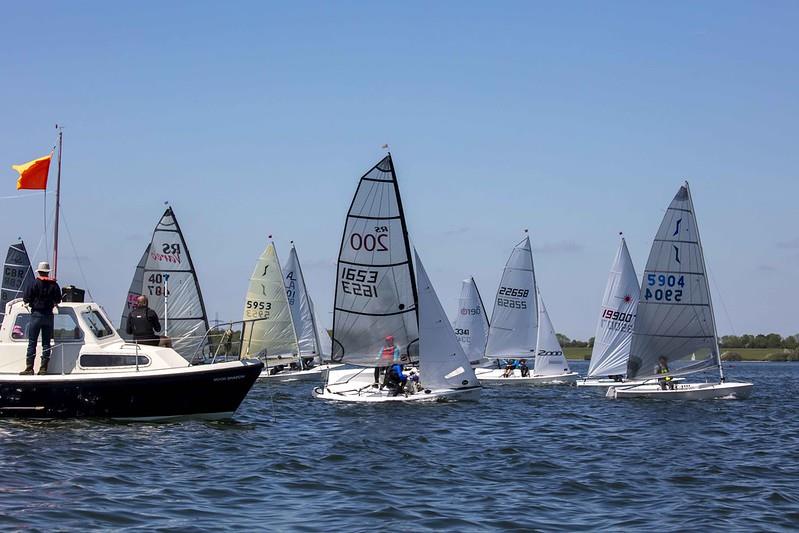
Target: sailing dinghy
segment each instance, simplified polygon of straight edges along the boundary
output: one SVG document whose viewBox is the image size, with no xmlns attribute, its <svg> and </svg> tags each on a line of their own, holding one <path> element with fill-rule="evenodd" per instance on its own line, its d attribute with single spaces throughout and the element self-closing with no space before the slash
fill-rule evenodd
<svg viewBox="0 0 799 533">
<path fill-rule="evenodd" d="M 437 331 L 427 342 L 430 352 L 421 353 L 420 344 L 417 290 L 406 223 L 392 158 L 390 153 L 361 178 L 347 215 L 338 261 L 334 309 L 331 360 L 355 366 L 329 372 L 326 385 L 314 389 L 314 397 L 322 399 L 353 402 L 424 401 L 452 398 L 471 399 L 480 393 L 465 356 L 425 274 L 426 313 L 442 313 L 438 319 L 428 317 L 426 326 Z M 393 358 L 384 358 L 384 346 L 389 335 L 399 349 L 401 362 L 421 361 L 420 389 L 414 394 L 394 396 L 374 382 L 379 375 L 375 368 L 386 367 L 394 363 Z M 452 348 L 439 337 L 447 332 L 458 349 Z M 438 352 L 439 346 L 445 346 L 444 351 Z"/>
<path fill-rule="evenodd" d="M 123 309 L 120 330 L 123 338 L 130 340 L 126 332 L 127 318 L 138 296 L 143 295 L 148 298 L 149 306 L 158 315 L 162 328 L 162 344 L 168 344 L 189 361 L 201 360 L 206 356 L 207 342 L 206 334 L 209 329 L 207 315 L 195 269 L 183 235 L 171 205 L 165 211 L 155 228 L 150 242 L 137 265 Z"/>
<path fill-rule="evenodd" d="M 607 398 L 654 398 L 683 399 L 746 398 L 751 395 L 753 384 L 743 382 L 726 382 L 717 340 L 717 334 L 704 257 L 689 186 L 687 181 L 679 190 L 666 211 L 651 248 L 640 290 L 641 298 L 633 331 L 627 370 L 627 379 L 648 380 L 646 384 L 608 387 Z M 672 389 L 657 381 L 667 377 L 687 376 L 715 368 L 719 371 L 718 383 L 674 383 Z M 666 358 L 669 373 L 658 373 L 657 366 L 661 357 Z"/>
<path fill-rule="evenodd" d="M 32 270 L 30 260 L 23 241 L 20 238 L 20 241 L 9 246 L 3 270 L 2 287 L 0 290 L 0 323 L 5 315 L 6 305 L 11 301 L 17 298 L 21 298 L 27 288 L 34 281 L 34 274 Z"/>
<path fill-rule="evenodd" d="M 462 280 L 462 284 L 457 315 L 453 323 L 453 328 L 458 339 L 472 366 L 476 367 L 485 362 L 484 355 L 488 334 L 489 324 L 481 297 L 473 277 Z"/>
</svg>

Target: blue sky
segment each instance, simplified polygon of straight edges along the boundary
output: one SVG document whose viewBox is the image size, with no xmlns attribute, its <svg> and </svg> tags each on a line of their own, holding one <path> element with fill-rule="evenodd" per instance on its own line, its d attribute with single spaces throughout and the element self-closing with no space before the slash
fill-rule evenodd
<svg viewBox="0 0 799 533">
<path fill-rule="evenodd" d="M 212 318 L 238 319 L 251 268 L 272 233 L 284 261 L 294 239 L 322 323 L 330 325 L 336 258 L 345 214 L 359 176 L 384 155 L 380 145 L 391 144 L 411 232 L 445 309 L 454 314 L 461 279 L 474 274 L 485 300 L 491 300 L 511 247 L 530 229 L 540 287 L 557 330 L 575 338 L 591 337 L 619 231 L 624 231 L 640 276 L 661 216 L 683 179 L 690 180 L 709 268 L 720 333 L 799 332 L 796 304 L 799 294 L 798 149 L 799 99 L 799 5 L 794 2 L 396 2 L 232 2 L 140 2 L 125 4 L 87 2 L 11 2 L 0 20 L 0 165 L 7 185 L 0 192 L 0 243 L 23 237 L 33 251 L 42 234 L 41 197 L 16 198 L 14 165 L 45 154 L 55 140 L 54 123 L 65 125 L 63 206 L 76 252 L 65 237 L 60 282 L 84 285 L 76 254 L 95 298 L 117 318 L 138 257 L 167 201 L 172 203 L 188 240 Z"/>
</svg>

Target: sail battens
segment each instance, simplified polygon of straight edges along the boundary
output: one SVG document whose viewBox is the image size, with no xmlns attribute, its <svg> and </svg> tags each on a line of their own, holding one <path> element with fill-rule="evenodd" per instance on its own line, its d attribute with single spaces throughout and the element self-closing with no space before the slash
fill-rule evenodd
<svg viewBox="0 0 799 533">
<path fill-rule="evenodd" d="M 552 376 L 570 372 L 570 368 L 560 345 L 553 325 L 547 311 L 540 293 L 538 293 L 538 307 L 539 313 L 538 328 L 536 344 L 536 356 L 534 364 L 534 375 L 539 376 Z"/>
<path fill-rule="evenodd" d="M 500 358 L 516 353 L 528 353 L 535 350 L 538 330 L 538 307 L 534 267 L 529 237 L 525 236 L 523 240 L 514 247 L 506 264 L 496 295 L 491 318 L 485 352 L 485 356 L 491 358 Z"/>
<path fill-rule="evenodd" d="M 391 336 L 403 355 L 416 359 L 415 354 L 408 353 L 418 338 L 417 296 L 406 225 L 391 155 L 387 156 L 361 177 L 347 215 L 338 258 L 333 322 L 332 359 L 370 367 L 380 360 L 386 337 Z"/>
<path fill-rule="evenodd" d="M 5 315 L 6 304 L 15 299 L 23 296 L 24 292 L 34 279 L 34 275 L 28 254 L 23 241 L 10 245 L 8 249 L 3 269 L 2 287 L 0 290 L 0 323 Z"/>
<path fill-rule="evenodd" d="M 283 270 L 286 292 L 298 345 L 300 356 L 317 356 L 321 354 L 321 349 L 313 306 L 306 286 L 299 259 L 295 248 L 292 243 L 289 257 Z"/>
<path fill-rule="evenodd" d="M 474 278 L 463 280 L 459 302 L 459 306 L 453 325 L 456 336 L 463 350 L 470 362 L 479 361 L 484 356 L 488 333 L 489 325 L 484 307 Z"/>
<path fill-rule="evenodd" d="M 679 189 L 666 212 L 655 236 L 643 276 L 640 291 L 641 296 L 634 327 L 627 370 L 628 378 L 645 379 L 657 376 L 658 360 L 664 357 L 671 373 L 690 373 L 710 368 L 718 357 L 717 336 L 700 237 L 688 185 Z"/>
</svg>

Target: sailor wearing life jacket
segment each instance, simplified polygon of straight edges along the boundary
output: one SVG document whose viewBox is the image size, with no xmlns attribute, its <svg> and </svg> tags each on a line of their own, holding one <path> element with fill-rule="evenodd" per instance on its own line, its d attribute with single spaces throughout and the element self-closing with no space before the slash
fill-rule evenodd
<svg viewBox="0 0 799 533">
<path fill-rule="evenodd" d="M 23 300 L 31 309 L 31 317 L 28 329 L 28 346 L 26 354 L 26 367 L 20 375 L 33 375 L 37 341 L 41 333 L 42 352 L 41 365 L 38 374 L 42 375 L 47 373 L 51 351 L 51 342 L 53 334 L 54 324 L 53 310 L 61 301 L 61 289 L 55 280 L 48 277 L 50 272 L 50 265 L 46 262 L 40 262 L 38 266 L 36 280 L 24 291 Z"/>
<path fill-rule="evenodd" d="M 380 383 L 380 372 L 387 370 L 392 365 L 396 363 L 400 363 L 401 357 L 399 346 L 395 344 L 393 336 L 389 335 L 385 337 L 385 342 L 379 356 L 379 361 L 374 371 L 375 387 Z"/>
<path fill-rule="evenodd" d="M 664 356 L 660 356 L 658 359 L 658 363 L 655 369 L 655 374 L 669 374 L 670 370 L 667 364 L 667 358 Z M 664 377 L 659 379 L 658 382 L 663 390 L 670 389 L 674 390 L 674 385 L 672 376 L 667 375 Z"/>
</svg>

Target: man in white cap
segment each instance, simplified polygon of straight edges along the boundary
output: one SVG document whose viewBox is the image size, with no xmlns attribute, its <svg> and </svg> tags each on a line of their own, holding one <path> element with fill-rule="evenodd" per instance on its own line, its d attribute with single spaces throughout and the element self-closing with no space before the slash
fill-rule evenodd
<svg viewBox="0 0 799 533">
<path fill-rule="evenodd" d="M 39 374 L 46 374 L 49 362 L 51 350 L 51 342 L 54 327 L 53 308 L 61 302 L 61 290 L 56 281 L 48 277 L 50 272 L 50 265 L 46 262 L 39 262 L 37 269 L 37 275 L 35 280 L 25 291 L 23 297 L 24 303 L 28 304 L 31 310 L 31 318 L 28 329 L 28 347 L 26 355 L 26 369 L 19 374 L 24 375 L 32 375 L 34 371 L 34 364 L 36 352 L 36 345 L 40 332 L 42 341 L 42 359 Z"/>
</svg>

